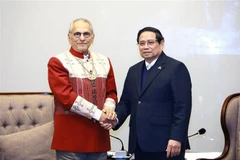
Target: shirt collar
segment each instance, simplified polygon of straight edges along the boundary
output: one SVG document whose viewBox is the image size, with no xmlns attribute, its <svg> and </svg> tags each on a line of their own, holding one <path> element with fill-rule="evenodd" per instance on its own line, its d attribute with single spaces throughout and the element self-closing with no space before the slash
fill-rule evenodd
<svg viewBox="0 0 240 160">
<path fill-rule="evenodd" d="M 86 59 L 90 58 L 90 54 L 86 55 L 85 55 L 82 53 L 76 51 L 71 47 L 69 51 L 71 54 L 79 58 Z"/>
<path fill-rule="evenodd" d="M 157 58 L 154 60 L 150 63 L 148 63 L 145 59 L 145 64 L 148 71 L 154 64 L 155 64 L 158 58 Z"/>
</svg>

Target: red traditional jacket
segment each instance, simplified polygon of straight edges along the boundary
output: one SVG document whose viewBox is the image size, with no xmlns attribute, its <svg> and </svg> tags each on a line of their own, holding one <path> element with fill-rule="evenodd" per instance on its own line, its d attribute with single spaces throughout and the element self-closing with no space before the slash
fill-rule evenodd
<svg viewBox="0 0 240 160">
<path fill-rule="evenodd" d="M 97 120 L 93 120 L 94 114 L 106 107 L 111 107 L 115 110 L 115 105 L 117 101 L 117 94 L 114 74 L 110 60 L 106 57 L 100 54 L 94 53 L 90 53 L 88 58 L 83 59 L 83 54 L 77 52 L 71 48 L 71 49 L 51 58 L 48 63 L 48 77 L 49 85 L 54 96 L 55 109 L 54 114 L 54 131 L 51 149 L 73 152 L 105 152 L 110 150 L 110 142 L 109 131 L 101 127 Z M 89 76 L 95 76 L 96 80 L 90 80 Z"/>
</svg>

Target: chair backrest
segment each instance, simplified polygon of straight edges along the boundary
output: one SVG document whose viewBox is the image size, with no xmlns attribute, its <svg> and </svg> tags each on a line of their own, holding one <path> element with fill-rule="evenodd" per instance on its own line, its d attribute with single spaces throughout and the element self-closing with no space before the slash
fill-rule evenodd
<svg viewBox="0 0 240 160">
<path fill-rule="evenodd" d="M 221 124 L 224 135 L 225 141 L 224 147 L 222 152 L 220 156 L 216 158 L 212 159 L 204 158 L 199 158 L 196 160 L 239 160 L 240 158 L 240 93 L 234 93 L 236 94 L 229 95 L 225 100 L 222 106 L 221 115 Z"/>
<path fill-rule="evenodd" d="M 53 120 L 53 109 L 54 111 L 53 97 L 51 93 L 45 92 L 26 92 L 22 93 L 0 93 L 0 135 L 4 135 L 21 131 L 30 129 L 41 125 L 51 121 Z"/>
<path fill-rule="evenodd" d="M 223 105 L 221 113 L 221 122 L 222 128 L 224 135 L 225 139 L 225 143 L 223 151 L 221 156 L 219 157 L 222 159 L 231 160 L 235 160 L 240 159 L 240 93 L 236 93 L 227 97 L 224 102 Z"/>
</svg>

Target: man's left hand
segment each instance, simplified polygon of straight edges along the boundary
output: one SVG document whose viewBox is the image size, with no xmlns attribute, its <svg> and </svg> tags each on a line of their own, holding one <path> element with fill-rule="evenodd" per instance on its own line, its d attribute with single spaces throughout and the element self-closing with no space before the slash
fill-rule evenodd
<svg viewBox="0 0 240 160">
<path fill-rule="evenodd" d="M 166 148 L 167 156 L 166 154 L 167 158 L 172 157 L 178 156 L 180 154 L 181 148 L 181 142 L 173 140 L 169 140 L 168 143 L 167 150 Z"/>
<path fill-rule="evenodd" d="M 117 115 L 113 109 L 111 108 L 104 108 L 102 111 L 106 114 L 107 118 L 107 119 L 111 120 L 115 120 L 117 116 Z"/>
<path fill-rule="evenodd" d="M 113 128 L 116 124 L 116 120 L 109 120 L 106 122 L 99 122 L 102 128 L 103 127 L 105 129 L 109 130 Z"/>
</svg>

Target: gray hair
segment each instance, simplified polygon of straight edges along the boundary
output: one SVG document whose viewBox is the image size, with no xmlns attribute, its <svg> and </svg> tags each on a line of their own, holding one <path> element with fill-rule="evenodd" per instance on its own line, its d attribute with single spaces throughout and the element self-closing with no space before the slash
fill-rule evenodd
<svg viewBox="0 0 240 160">
<path fill-rule="evenodd" d="M 88 23 L 89 24 L 91 33 L 94 35 L 94 33 L 92 25 L 90 21 L 84 18 L 79 18 L 74 20 L 70 23 L 69 32 L 70 33 L 71 33 L 73 28 L 74 23 L 78 21 L 82 21 Z"/>
</svg>

